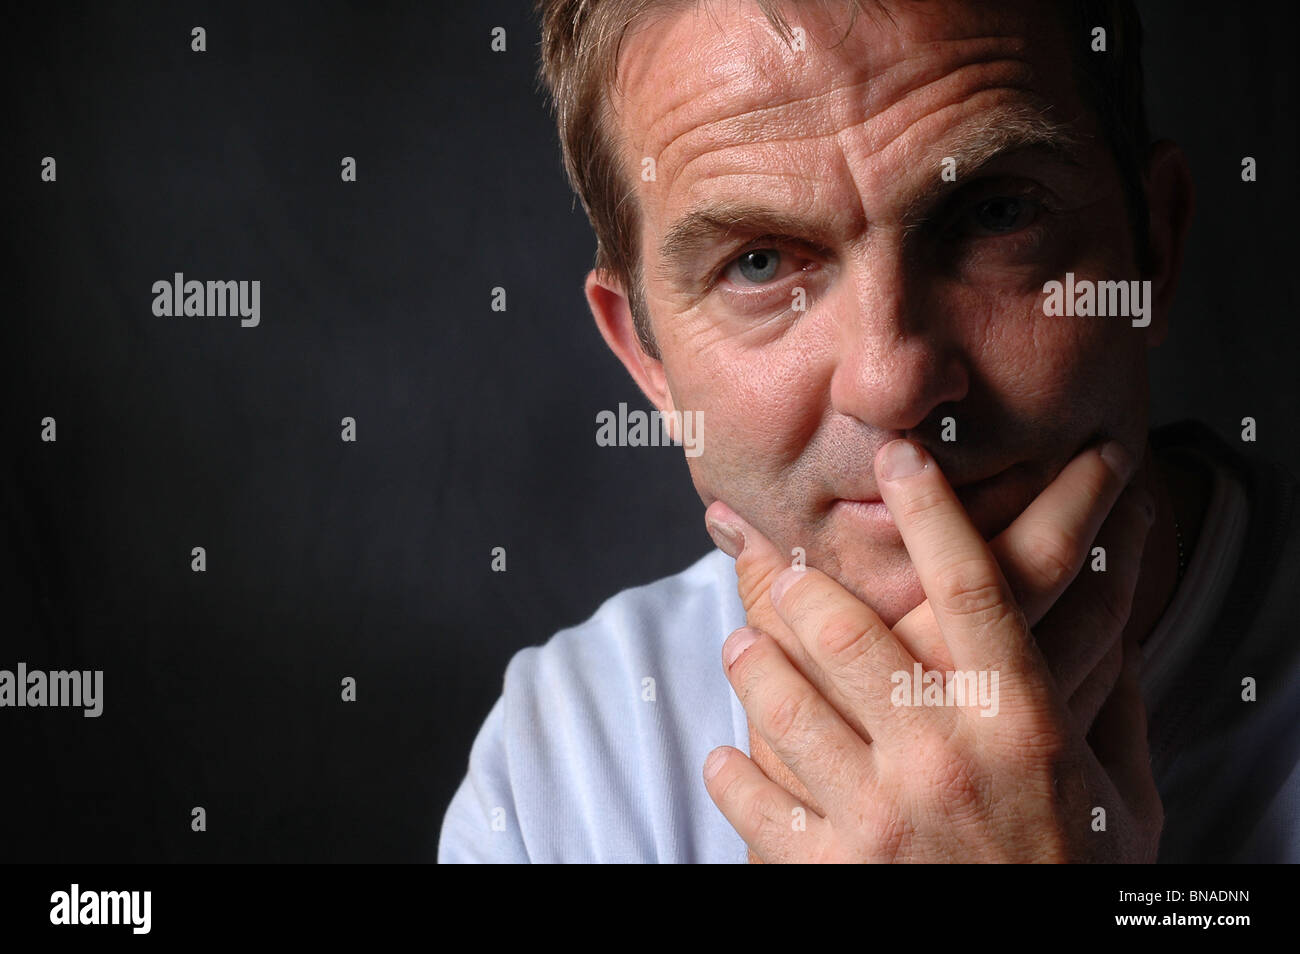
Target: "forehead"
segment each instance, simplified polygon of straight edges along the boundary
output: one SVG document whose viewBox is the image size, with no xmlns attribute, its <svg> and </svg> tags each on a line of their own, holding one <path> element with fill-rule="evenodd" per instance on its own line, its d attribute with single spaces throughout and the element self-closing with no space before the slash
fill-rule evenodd
<svg viewBox="0 0 1300 954">
<path fill-rule="evenodd" d="M 783 43 L 754 3 L 704 2 L 666 8 L 630 29 L 620 55 L 617 84 L 612 96 L 627 169 L 640 170 L 646 157 L 655 160 L 656 177 L 648 184 L 638 176 L 639 191 L 664 199 L 720 174 L 760 176 L 774 167 L 790 167 L 792 148 L 807 162 L 809 149 L 833 163 L 846 153 L 869 158 L 901 139 L 978 118 L 980 110 L 1013 99 L 1068 120 L 1080 112 L 1074 93 L 1064 35 L 1052 2 L 891 2 L 880 7 L 869 2 L 846 37 L 847 4 L 786 3 L 783 8 L 790 25 L 804 28 L 803 50 Z"/>
</svg>

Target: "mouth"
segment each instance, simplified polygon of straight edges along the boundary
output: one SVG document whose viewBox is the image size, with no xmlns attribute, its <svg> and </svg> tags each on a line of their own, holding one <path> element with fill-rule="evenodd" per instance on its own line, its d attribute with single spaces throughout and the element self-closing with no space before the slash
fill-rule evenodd
<svg viewBox="0 0 1300 954">
<path fill-rule="evenodd" d="M 893 517 L 878 493 L 854 497 L 838 497 L 833 500 L 831 506 L 832 513 L 839 512 L 849 517 L 883 529 L 894 525 Z M 965 509 L 969 512 L 983 494 L 995 486 L 1014 468 L 1013 464 L 989 476 L 953 485 L 954 492 Z"/>
<path fill-rule="evenodd" d="M 968 496 L 995 482 L 1012 469 L 1012 465 L 1003 468 L 986 477 L 950 485 L 958 496 Z M 878 504 L 883 503 L 882 497 L 877 493 L 872 493 L 859 496 L 834 498 L 834 503 L 863 504 Z"/>
</svg>

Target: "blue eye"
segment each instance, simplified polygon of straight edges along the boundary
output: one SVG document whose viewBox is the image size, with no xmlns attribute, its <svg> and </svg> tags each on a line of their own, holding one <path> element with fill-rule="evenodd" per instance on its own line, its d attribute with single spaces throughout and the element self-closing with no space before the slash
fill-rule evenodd
<svg viewBox="0 0 1300 954">
<path fill-rule="evenodd" d="M 973 218 L 977 228 L 991 233 L 1002 234 L 1016 231 L 1029 225 L 1035 219 L 1037 210 L 1035 204 L 1027 198 L 1011 196 L 996 196 L 978 203 L 973 209 Z"/>
<path fill-rule="evenodd" d="M 735 261 L 740 273 L 747 281 L 757 284 L 768 282 L 775 276 L 780 264 L 780 253 L 773 249 L 754 249 L 743 254 Z"/>
</svg>

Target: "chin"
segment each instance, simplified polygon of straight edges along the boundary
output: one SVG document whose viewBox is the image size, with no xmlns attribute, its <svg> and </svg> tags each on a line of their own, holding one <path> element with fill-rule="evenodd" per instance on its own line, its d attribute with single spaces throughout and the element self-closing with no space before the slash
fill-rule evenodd
<svg viewBox="0 0 1300 954">
<path fill-rule="evenodd" d="M 1025 465 L 1015 465 L 988 480 L 957 489 L 956 493 L 976 529 L 986 541 L 991 540 L 1012 524 L 1042 489 L 1036 482 L 1033 472 Z"/>
<path fill-rule="evenodd" d="M 925 601 L 926 597 L 915 569 L 905 551 L 896 551 L 868 558 L 865 565 L 858 559 L 849 559 L 842 562 L 833 556 L 823 567 L 810 557 L 809 563 L 832 576 L 858 599 L 874 611 L 886 625 L 892 627 L 905 615 Z"/>
</svg>

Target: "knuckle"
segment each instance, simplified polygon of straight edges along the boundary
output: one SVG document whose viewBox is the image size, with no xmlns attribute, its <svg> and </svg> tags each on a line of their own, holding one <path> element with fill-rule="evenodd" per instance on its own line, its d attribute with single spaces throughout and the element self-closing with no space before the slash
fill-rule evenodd
<svg viewBox="0 0 1300 954">
<path fill-rule="evenodd" d="M 859 819 L 858 829 L 862 843 L 863 853 L 872 860 L 888 862 L 897 859 L 902 853 L 911 839 L 912 828 L 897 806 L 889 805 L 869 812 Z"/>
<path fill-rule="evenodd" d="M 743 705 L 748 706 L 757 698 L 756 694 L 767 680 L 767 668 L 762 659 L 763 649 L 761 639 L 749 647 L 732 663 L 729 676 L 736 688 L 737 694 Z"/>
<path fill-rule="evenodd" d="M 929 772 L 932 766 L 943 764 L 955 757 L 959 749 L 951 734 L 935 728 L 925 730 L 914 740 L 910 753 L 909 762 L 917 767 L 923 774 Z"/>
<path fill-rule="evenodd" d="M 826 614 L 830 599 L 822 585 L 814 585 L 810 574 L 815 571 L 807 570 L 790 584 L 783 599 L 786 614 L 792 625 L 807 625 L 819 619 Z"/>
<path fill-rule="evenodd" d="M 720 769 L 713 783 L 716 790 L 716 801 L 721 806 L 735 806 L 743 803 L 743 795 L 746 788 L 746 780 L 744 774 L 736 769 L 734 759 L 729 758 Z"/>
<path fill-rule="evenodd" d="M 931 515 L 942 511 L 947 499 L 945 494 L 941 492 L 939 488 L 930 487 L 918 490 L 901 503 L 901 514 L 912 521 L 922 521 Z"/>
<path fill-rule="evenodd" d="M 984 771 L 965 757 L 952 757 L 939 764 L 932 766 L 928 778 L 932 795 L 942 806 L 946 817 L 957 819 L 977 816 L 985 809 L 987 800 L 987 785 Z"/>
<path fill-rule="evenodd" d="M 759 608 L 761 603 L 765 598 L 777 576 L 784 570 L 785 566 L 764 566 L 756 562 L 742 568 L 738 566 L 738 591 L 743 606 L 747 614 Z"/>
<path fill-rule="evenodd" d="M 772 829 L 783 830 L 790 823 L 784 814 L 784 807 L 773 794 L 761 790 L 754 793 L 743 809 L 743 816 L 750 830 L 757 831 Z"/>
<path fill-rule="evenodd" d="M 1077 573 L 1083 561 L 1077 539 L 1068 535 L 1052 536 L 1045 535 L 1035 538 L 1026 547 L 1028 560 L 1046 584 L 1053 588 L 1067 584 Z"/>
<path fill-rule="evenodd" d="M 1019 765 L 1052 764 L 1065 753 L 1068 747 L 1067 730 L 1045 708 L 1045 701 L 1030 693 L 1018 697 L 1003 695 L 998 716 L 986 737 L 990 752 L 995 752 Z M 1067 704 L 1063 717 L 1072 718 Z"/>
<path fill-rule="evenodd" d="M 943 603 L 952 613 L 963 616 L 992 614 L 999 610 L 1005 602 L 1001 583 L 985 564 L 979 561 L 967 559 L 941 567 L 936 576 L 936 582 Z"/>
<path fill-rule="evenodd" d="M 842 663 L 848 663 L 868 653 L 883 636 L 878 627 L 863 624 L 864 621 L 841 617 L 834 620 L 822 628 L 818 635 L 819 646 L 827 656 Z"/>
<path fill-rule="evenodd" d="M 920 779 L 924 787 L 921 796 L 923 803 L 934 807 L 944 815 L 950 817 L 961 817 L 978 813 L 985 800 L 985 771 L 973 761 L 969 752 L 952 739 L 936 733 L 929 735 L 918 744 L 918 758 L 916 763 Z"/>
<path fill-rule="evenodd" d="M 1017 759 L 1026 764 L 1057 765 L 1068 755 L 1069 745 L 1067 734 L 1059 724 L 1040 709 L 1029 709 L 1024 712 L 1018 722 L 1014 739 L 1014 749 Z"/>
<path fill-rule="evenodd" d="M 769 709 L 765 722 L 771 738 L 782 741 L 790 739 L 796 732 L 805 727 L 809 713 L 809 698 L 807 694 L 797 691 L 789 691 L 777 698 Z"/>
</svg>

